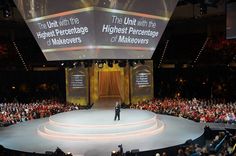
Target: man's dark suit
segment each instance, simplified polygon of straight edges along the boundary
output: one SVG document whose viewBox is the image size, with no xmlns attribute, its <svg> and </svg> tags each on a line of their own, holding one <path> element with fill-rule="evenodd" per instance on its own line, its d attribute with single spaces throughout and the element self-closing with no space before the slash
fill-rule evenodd
<svg viewBox="0 0 236 156">
<path fill-rule="evenodd" d="M 116 120 L 118 116 L 118 120 L 120 120 L 120 105 L 119 104 L 115 106 L 115 115 L 114 120 Z"/>
</svg>

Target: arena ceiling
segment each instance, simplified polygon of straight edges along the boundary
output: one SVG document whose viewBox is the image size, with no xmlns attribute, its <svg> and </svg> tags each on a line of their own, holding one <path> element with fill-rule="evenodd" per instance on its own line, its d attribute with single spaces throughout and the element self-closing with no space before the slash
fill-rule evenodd
<svg viewBox="0 0 236 156">
<path fill-rule="evenodd" d="M 153 56 L 153 59 L 158 66 L 161 62 L 161 67 L 165 67 L 165 65 L 176 65 L 181 67 L 204 66 L 235 66 L 236 62 L 236 40 L 226 40 L 225 37 L 226 18 L 225 7 L 225 0 L 180 0 L 177 6 L 162 38 Z M 30 69 L 34 67 L 51 66 L 51 67 L 60 66 L 60 62 L 47 62 L 41 51 L 22 18 L 15 6 L 12 0 L 1 0 L 0 3 L 0 70 L 10 70 L 21 69 L 25 70 L 26 68 Z"/>
</svg>

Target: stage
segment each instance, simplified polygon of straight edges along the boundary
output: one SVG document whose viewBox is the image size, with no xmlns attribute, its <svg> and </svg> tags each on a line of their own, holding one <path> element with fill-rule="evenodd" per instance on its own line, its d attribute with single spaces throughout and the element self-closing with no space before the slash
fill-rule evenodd
<svg viewBox="0 0 236 156">
<path fill-rule="evenodd" d="M 204 130 L 203 126 L 201 124 L 181 118 L 165 115 L 157 115 L 154 113 L 147 111 L 128 109 L 121 109 L 121 121 L 114 121 L 114 110 L 90 109 L 92 110 L 83 110 L 61 113 L 47 118 L 39 119 L 17 124 L 15 125 L 0 129 L 0 144 L 7 148 L 17 150 L 30 152 L 45 153 L 45 151 L 55 151 L 58 146 L 61 149 L 65 152 L 70 152 L 74 155 L 95 156 L 109 156 L 113 150 L 118 150 L 118 145 L 122 144 L 125 152 L 126 151 L 134 149 L 139 149 L 140 151 L 144 151 L 163 148 L 183 144 L 189 139 L 193 140 L 199 137 L 203 134 Z"/>
</svg>

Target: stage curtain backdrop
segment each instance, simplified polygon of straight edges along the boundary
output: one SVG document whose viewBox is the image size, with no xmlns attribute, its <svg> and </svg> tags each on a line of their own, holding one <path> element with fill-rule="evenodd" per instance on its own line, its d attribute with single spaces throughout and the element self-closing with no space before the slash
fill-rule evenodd
<svg viewBox="0 0 236 156">
<path fill-rule="evenodd" d="M 110 97 L 115 96 L 113 97 L 121 96 L 121 86 L 120 84 L 121 80 L 121 76 L 120 71 L 102 71 L 100 72 L 99 73 L 99 93 L 100 97 Z"/>
</svg>

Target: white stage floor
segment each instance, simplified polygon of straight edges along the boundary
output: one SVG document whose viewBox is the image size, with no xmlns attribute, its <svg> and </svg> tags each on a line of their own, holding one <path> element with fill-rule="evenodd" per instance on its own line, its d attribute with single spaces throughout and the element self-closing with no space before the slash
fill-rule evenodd
<svg viewBox="0 0 236 156">
<path fill-rule="evenodd" d="M 83 110 L 61 113 L 47 118 L 34 120 L 18 124 L 8 127 L 0 129 L 0 144 L 7 148 L 21 151 L 43 153 L 46 151 L 54 151 L 58 147 L 65 152 L 71 152 L 74 156 L 78 155 L 93 156 L 110 156 L 112 150 L 118 150 L 118 145 L 122 144 L 125 152 L 126 151 L 134 149 L 139 149 L 140 151 L 144 151 L 169 147 L 185 143 L 189 139 L 193 140 L 201 136 L 205 129 L 198 123 L 181 118 L 165 115 L 157 115 L 151 112 L 139 110 L 127 109 L 121 110 L 121 121 L 114 121 L 114 110 L 100 110 L 92 109 L 90 110 Z"/>
</svg>

